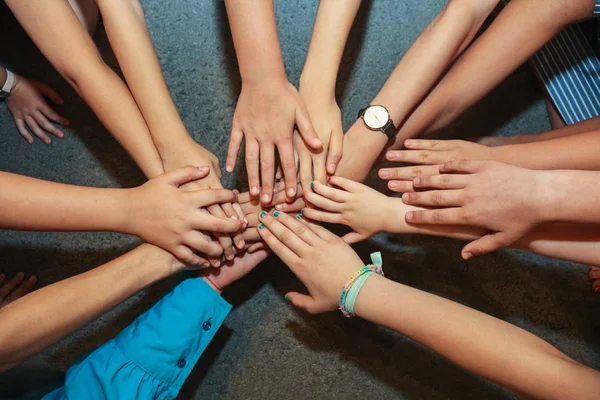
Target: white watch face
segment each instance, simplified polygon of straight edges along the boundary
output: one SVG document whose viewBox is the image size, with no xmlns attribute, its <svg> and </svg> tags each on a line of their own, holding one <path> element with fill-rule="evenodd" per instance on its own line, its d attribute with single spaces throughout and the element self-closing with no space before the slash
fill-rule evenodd
<svg viewBox="0 0 600 400">
<path fill-rule="evenodd" d="M 382 129 L 386 125 L 389 120 L 389 114 L 385 107 L 378 105 L 368 106 L 363 115 L 364 121 L 368 128 L 375 130 Z"/>
</svg>

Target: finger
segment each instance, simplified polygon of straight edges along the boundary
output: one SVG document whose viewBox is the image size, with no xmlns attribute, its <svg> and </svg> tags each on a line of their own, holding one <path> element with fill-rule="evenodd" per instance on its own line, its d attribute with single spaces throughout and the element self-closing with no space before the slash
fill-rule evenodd
<svg viewBox="0 0 600 400">
<path fill-rule="evenodd" d="M 320 237 L 324 240 L 330 240 L 338 237 L 332 233 L 328 230 L 324 228 L 320 225 L 314 222 L 310 219 L 308 217 L 304 218 L 306 212 L 303 214 L 297 214 L 296 218 L 302 223 L 308 226 Z"/>
<path fill-rule="evenodd" d="M 226 260 L 232 260 L 234 257 L 233 249 L 232 247 L 233 243 L 230 235 L 223 233 L 217 232 L 213 232 L 213 235 L 218 239 L 219 243 L 223 248 L 224 253 Z M 238 221 L 227 219 L 222 209 L 219 205 L 211 205 L 206 209 L 215 217 L 220 218 L 221 222 L 225 225 L 234 224 Z M 237 227 L 231 231 L 233 232 L 237 231 L 240 227 Z"/>
<path fill-rule="evenodd" d="M 24 273 L 22 272 L 18 272 L 12 279 L 7 282 L 1 287 L 0 288 L 0 300 L 5 299 L 12 290 L 19 284 L 20 284 L 24 277 Z"/>
<path fill-rule="evenodd" d="M 49 99 L 54 103 L 59 105 L 64 103 L 63 99 L 50 87 L 44 83 L 37 81 L 31 81 L 32 84 L 39 89 L 39 90 L 45 97 Z"/>
<path fill-rule="evenodd" d="M 465 188 L 468 182 L 468 177 L 464 175 L 448 174 L 444 174 L 442 175 L 425 176 L 414 178 L 413 184 L 415 188 L 424 188 L 447 189 L 461 189 Z"/>
<path fill-rule="evenodd" d="M 332 176 L 335 172 L 338 164 L 342 157 L 343 141 L 343 134 L 342 130 L 337 132 L 333 132 L 330 139 L 326 164 L 327 164 L 327 172 Z"/>
<path fill-rule="evenodd" d="M 211 215 L 209 214 L 199 213 L 197 219 L 194 220 L 191 225 L 196 230 L 202 230 L 211 232 L 226 233 L 232 233 L 241 230 L 242 225 L 241 221 L 232 219 L 227 217 L 223 214 L 220 216 Z"/>
<path fill-rule="evenodd" d="M 271 204 L 277 206 L 275 205 L 283 204 L 287 203 L 290 199 L 285 191 L 280 191 L 274 195 Z M 301 189 L 300 185 L 297 185 L 296 190 L 297 196 L 300 197 L 301 195 Z"/>
<path fill-rule="evenodd" d="M 239 203 L 238 202 L 234 202 L 232 205 L 233 208 L 239 220 L 243 221 L 243 228 L 247 227 L 248 223 L 248 219 L 246 218 L 245 214 L 242 209 Z"/>
<path fill-rule="evenodd" d="M 254 140 L 246 140 L 246 167 L 248 175 L 248 179 L 250 190 L 251 196 L 258 196 L 260 193 L 259 164 L 259 147 L 258 143 Z"/>
<path fill-rule="evenodd" d="M 416 191 L 415 190 L 414 186 L 412 181 L 389 181 L 387 186 L 391 191 L 399 193 L 412 192 Z"/>
<path fill-rule="evenodd" d="M 282 179 L 283 175 L 282 169 L 280 164 L 279 164 L 276 169 L 275 173 L 275 177 L 276 181 L 278 181 Z"/>
<path fill-rule="evenodd" d="M 253 202 L 244 203 L 240 204 L 241 207 L 243 211 L 246 216 L 262 211 L 263 211 L 262 205 L 260 203 L 256 197 L 256 200 Z M 267 208 L 269 207 L 264 207 Z"/>
<path fill-rule="evenodd" d="M 34 118 L 30 116 L 26 116 L 25 121 L 31 132 L 40 139 L 46 144 L 50 144 L 51 143 L 51 139 L 46 135 L 38 125 Z"/>
<path fill-rule="evenodd" d="M 293 143 L 291 139 L 277 143 L 277 147 L 282 167 L 286 190 L 287 199 L 293 199 L 297 193 L 297 177 L 296 164 L 294 154 Z"/>
<path fill-rule="evenodd" d="M 203 267 L 205 268 L 211 265 L 207 260 L 194 253 L 191 249 L 185 246 L 180 245 L 175 250 L 174 254 L 177 259 L 184 264 L 189 267 Z"/>
<path fill-rule="evenodd" d="M 342 207 L 342 203 L 337 203 L 326 198 L 309 190 L 306 190 L 303 192 L 305 200 L 311 204 L 316 206 L 324 210 L 332 212 L 341 212 Z"/>
<path fill-rule="evenodd" d="M 343 240 L 348 244 L 354 244 L 368 239 L 369 238 L 357 232 L 350 232 L 342 237 Z"/>
<path fill-rule="evenodd" d="M 238 202 L 241 204 L 256 200 L 256 197 L 251 195 L 250 192 L 244 192 L 238 194 Z"/>
<path fill-rule="evenodd" d="M 451 144 L 448 140 L 438 140 L 416 139 L 409 139 L 404 142 L 404 146 L 408 149 L 415 150 L 448 150 Z"/>
<path fill-rule="evenodd" d="M 37 112 L 33 114 L 34 118 L 40 127 L 44 129 L 46 131 L 56 136 L 57 137 L 62 139 L 64 137 L 64 133 L 53 125 L 46 117 L 43 113 L 38 111 L 39 112 Z"/>
<path fill-rule="evenodd" d="M 29 144 L 32 144 L 34 140 L 32 136 L 27 129 L 23 120 L 19 119 L 15 119 L 15 124 L 20 134 L 26 139 Z"/>
<path fill-rule="evenodd" d="M 206 177 L 209 174 L 210 170 L 208 166 L 185 166 L 164 173 L 158 178 L 176 187 L 179 187 L 190 182 Z M 189 192 L 190 195 L 201 192 L 203 191 L 195 191 L 193 192 Z"/>
<path fill-rule="evenodd" d="M 307 295 L 301 294 L 297 292 L 290 292 L 286 294 L 286 299 L 290 302 L 296 307 L 300 308 L 310 313 L 317 313 L 316 308 L 316 303 L 313 298 Z"/>
<path fill-rule="evenodd" d="M 228 152 L 226 162 L 226 170 L 229 172 L 233 172 L 236 164 L 237 158 L 242 141 L 244 137 L 243 132 L 239 128 L 233 127 L 230 136 L 230 140 L 228 148 Z"/>
<path fill-rule="evenodd" d="M 50 120 L 65 126 L 68 126 L 71 122 L 66 118 L 59 114 L 53 109 L 50 107 L 46 105 L 42 106 L 40 106 L 40 111 Z"/>
<path fill-rule="evenodd" d="M 326 212 L 314 209 L 315 208 L 304 208 L 303 211 L 303 215 L 307 218 L 317 221 L 326 223 L 337 224 L 342 224 L 342 218 L 341 214 L 337 213 Z"/>
<path fill-rule="evenodd" d="M 296 216 L 291 216 L 287 214 L 276 211 L 272 214 L 279 222 L 285 226 L 292 232 L 300 238 L 306 243 L 310 245 L 315 245 L 321 240 L 317 234 L 309 227 L 307 225 L 300 222 L 302 217 L 301 213 L 299 218 L 296 214 Z"/>
<path fill-rule="evenodd" d="M 589 273 L 589 277 L 592 279 L 600 279 L 600 269 L 596 268 L 590 268 Z"/>
<path fill-rule="evenodd" d="M 32 276 L 24 282 L 8 295 L 4 302 L 8 304 L 22 297 L 31 291 L 31 290 L 35 285 L 38 279 L 34 276 Z"/>
<path fill-rule="evenodd" d="M 457 207 L 458 208 L 448 208 L 436 210 L 412 211 L 406 213 L 405 218 L 406 222 L 410 224 L 420 224 L 463 225 L 466 223 L 462 213 L 462 209 Z"/>
<path fill-rule="evenodd" d="M 5 274 L 0 274 L 0 285 L 1 285 L 3 281 L 4 281 L 6 277 Z"/>
<path fill-rule="evenodd" d="M 485 161 L 467 161 L 461 160 L 459 161 L 451 161 L 440 165 L 439 170 L 440 173 L 456 172 L 472 174 L 478 172 L 485 165 Z"/>
<path fill-rule="evenodd" d="M 431 191 L 422 192 L 404 193 L 402 197 L 403 202 L 408 205 L 414 205 L 426 207 L 440 207 L 461 206 L 464 202 L 464 190 L 433 190 Z"/>
<path fill-rule="evenodd" d="M 303 198 L 301 197 L 290 203 L 283 203 L 275 206 L 275 210 L 282 211 L 287 213 L 291 213 L 298 212 L 307 206 L 307 205 Z"/>
<path fill-rule="evenodd" d="M 300 182 L 303 190 L 309 189 L 310 185 L 313 180 L 313 171 L 312 158 L 309 152 L 304 147 L 299 153 Z M 299 146 L 305 146 L 303 142 Z"/>
<path fill-rule="evenodd" d="M 269 143 L 261 144 L 260 149 L 261 180 L 261 202 L 268 205 L 271 201 L 273 193 L 275 160 L 274 149 L 273 145 Z"/>
<path fill-rule="evenodd" d="M 300 259 L 293 251 L 284 244 L 265 226 L 261 225 L 263 227 L 258 230 L 260 235 L 263 240 L 272 251 L 293 271 L 297 268 L 292 266 L 297 266 Z"/>
<path fill-rule="evenodd" d="M 359 183 L 352 180 L 337 176 L 330 177 L 328 182 L 333 185 L 337 186 L 349 192 L 354 193 L 360 191 L 366 186 L 360 183 Z"/>
<path fill-rule="evenodd" d="M 287 216 L 284 213 L 276 212 L 272 215 L 268 213 L 264 212 L 259 215 L 259 219 L 261 223 L 259 226 L 259 231 L 265 228 L 269 230 L 282 243 L 300 257 L 310 248 L 309 244 L 299 237 L 296 233 L 280 222 L 281 219 Z"/>
<path fill-rule="evenodd" d="M 246 244 L 251 243 L 257 242 L 262 240 L 260 236 L 257 228 L 253 227 L 254 228 L 249 228 L 243 231 L 242 235 L 246 243 Z"/>
<path fill-rule="evenodd" d="M 243 229 L 244 221 L 238 218 L 238 216 L 231 203 L 225 203 L 221 205 L 224 212 L 227 217 L 235 221 L 240 223 L 240 229 L 232 234 L 232 238 L 233 242 L 237 248 L 237 249 L 241 250 L 245 247 L 245 243 L 243 238 L 241 234 L 241 229 Z"/>
<path fill-rule="evenodd" d="M 285 181 L 281 179 L 282 177 L 281 175 L 278 179 L 276 174 L 276 181 L 274 187 L 274 192 L 277 193 L 285 190 Z M 281 171 L 280 165 L 278 168 L 279 171 Z"/>
<path fill-rule="evenodd" d="M 193 198 L 193 203 L 199 207 L 205 207 L 216 204 L 233 202 L 237 200 L 237 195 L 233 191 L 226 189 L 204 189 L 191 192 L 187 192 L 186 194 Z M 235 213 L 231 210 L 233 215 Z"/>
<path fill-rule="evenodd" d="M 313 189 L 315 193 L 316 193 L 328 199 L 332 200 L 336 202 L 345 202 L 350 198 L 351 194 L 346 191 L 343 191 L 326 185 L 319 182 L 315 182 Z"/>
<path fill-rule="evenodd" d="M 435 175 L 439 174 L 440 165 L 428 166 L 420 165 L 422 166 L 406 167 L 388 168 L 384 168 L 379 170 L 378 175 L 381 179 L 388 180 L 402 180 L 413 181 L 417 177 L 425 175 Z"/>
<path fill-rule="evenodd" d="M 251 254 L 256 252 L 260 250 L 267 249 L 266 244 L 263 242 L 259 242 L 253 244 L 248 247 L 247 252 Z"/>
<path fill-rule="evenodd" d="M 476 240 L 471 242 L 464 247 L 461 253 L 463 259 L 467 260 L 474 256 L 481 255 L 492 252 L 498 249 L 510 246 L 514 242 L 519 239 L 518 235 L 506 232 L 498 232 L 494 233 L 488 234 Z"/>
<path fill-rule="evenodd" d="M 390 151 L 386 153 L 386 159 L 390 161 L 408 163 L 422 165 L 426 165 L 439 164 L 448 160 L 444 156 L 446 153 L 428 150 L 401 150 L 399 151 Z"/>
<path fill-rule="evenodd" d="M 319 138 L 313 126 L 308 113 L 305 107 L 302 105 L 296 108 L 296 125 L 303 140 L 308 146 L 315 150 L 319 150 L 323 147 L 323 143 Z"/>
<path fill-rule="evenodd" d="M 186 234 L 183 238 L 183 242 L 185 245 L 198 252 L 205 254 L 210 257 L 220 257 L 223 253 L 223 249 L 217 242 L 213 241 L 210 237 L 205 235 L 200 232 L 196 231 L 191 231 Z"/>
</svg>

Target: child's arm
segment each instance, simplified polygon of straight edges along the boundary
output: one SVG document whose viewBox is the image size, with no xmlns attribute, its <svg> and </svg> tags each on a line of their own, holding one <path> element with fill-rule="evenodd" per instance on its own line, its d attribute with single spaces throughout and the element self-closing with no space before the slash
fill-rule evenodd
<svg viewBox="0 0 600 400">
<path fill-rule="evenodd" d="M 322 148 L 322 143 L 316 134 L 305 106 L 296 88 L 287 80 L 280 48 L 276 24 L 273 0 L 252 0 L 248 1 L 226 0 L 225 3 L 242 78 L 242 90 L 235 110 L 226 165 L 228 172 L 233 170 L 241 143 L 244 138 L 246 146 L 246 163 L 250 193 L 254 196 L 261 194 L 262 203 L 270 204 L 272 199 L 276 163 L 275 156 L 276 148 L 279 154 L 288 198 L 294 198 L 297 188 L 297 180 L 293 141 L 294 126 L 297 126 L 300 134 L 307 145 L 316 150 Z"/>
<path fill-rule="evenodd" d="M 144 119 L 135 101 L 123 81 L 104 63 L 91 38 L 67 2 L 60 0 L 35 0 L 24 2 L 17 0 L 10 0 L 6 3 L 37 46 L 57 70 L 73 87 L 93 110 L 103 124 L 130 154 L 148 178 L 156 176 L 164 172 L 161 160 Z"/>
<path fill-rule="evenodd" d="M 500 0 L 451 0 L 441 13 L 432 21 L 403 57 L 375 98 L 369 103 L 383 105 L 389 110 L 391 118 L 397 127 L 401 126 L 412 111 L 437 82 L 446 69 L 452 62 L 471 41 L 485 20 Z M 377 158 L 388 142 L 387 136 L 383 134 L 375 134 L 366 127 L 363 121 L 359 119 L 350 129 L 344 137 L 342 158 L 336 171 L 337 175 L 360 181 L 364 180 Z"/>
<path fill-rule="evenodd" d="M 343 137 L 342 118 L 340 110 L 335 97 L 335 91 L 338 72 L 345 46 L 351 27 L 360 6 L 362 0 L 349 0 L 345 1 L 329 0 L 320 0 L 306 60 L 299 83 L 299 92 L 308 110 L 312 123 L 324 146 L 323 151 L 319 153 L 311 152 L 300 139 L 296 145 L 299 158 L 300 180 L 303 188 L 308 188 L 310 182 L 314 179 L 324 183 L 328 173 L 333 175 L 336 166 L 341 157 Z"/>
<path fill-rule="evenodd" d="M 411 288 L 376 275 L 371 275 L 357 296 L 354 310 L 357 315 L 374 323 L 387 327 L 421 343 L 464 369 L 496 383 L 520 395 L 536 398 L 572 398 L 593 399 L 600 389 L 600 373 L 574 361 L 546 342 L 526 331 L 493 317 L 440 297 Z M 267 244 L 273 251 L 307 287 L 309 295 L 291 292 L 285 297 L 296 306 L 313 313 L 320 313 L 336 309 L 343 288 L 350 276 L 364 265 L 362 261 L 346 243 L 323 227 L 283 214 L 265 214 L 260 220 L 263 224 L 259 232 Z"/>
<path fill-rule="evenodd" d="M 442 80 L 413 113 L 399 132 L 393 147 L 400 148 L 405 139 L 433 132 L 448 125 L 467 109 L 488 93 L 568 25 L 591 17 L 593 13 L 594 0 L 586 0 L 571 2 L 536 0 L 512 0 L 489 27 L 456 63 Z"/>
<path fill-rule="evenodd" d="M 209 170 L 188 166 L 152 179 L 140 187 L 129 189 L 105 189 L 74 186 L 51 182 L 0 172 L 0 209 L 4 210 L 0 215 L 0 229 L 52 231 L 112 231 L 133 234 L 172 253 L 188 264 L 205 264 L 206 260 L 193 253 L 194 249 L 212 257 L 221 255 L 224 249 L 198 231 L 232 232 L 241 229 L 242 222 L 226 218 L 218 218 L 203 212 L 200 208 L 217 203 L 231 201 L 237 197 L 235 193 L 224 189 L 189 192 L 180 191 L 179 186 L 207 175 Z"/>
</svg>

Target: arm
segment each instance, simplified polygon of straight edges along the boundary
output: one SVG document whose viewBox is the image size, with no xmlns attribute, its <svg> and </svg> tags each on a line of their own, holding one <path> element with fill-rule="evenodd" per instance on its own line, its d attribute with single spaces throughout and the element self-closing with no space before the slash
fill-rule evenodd
<svg viewBox="0 0 600 400">
<path fill-rule="evenodd" d="M 382 104 L 389 110 L 391 118 L 397 126 L 401 126 L 412 111 L 437 82 L 446 69 L 451 63 L 470 42 L 494 7 L 498 4 L 499 0 L 451 0 L 444 9 L 428 26 L 403 57 L 371 104 Z M 358 120 L 345 135 L 344 140 L 342 157 L 337 175 L 360 181 L 365 179 L 371 167 L 388 142 L 388 138 L 383 134 L 375 135 L 367 129 L 362 120 Z M 398 95 L 401 90 L 402 96 Z"/>
<path fill-rule="evenodd" d="M 341 113 L 335 97 L 335 91 L 338 72 L 347 39 L 353 22 L 360 6 L 361 0 L 338 1 L 334 0 L 321 0 L 319 5 L 305 64 L 299 81 L 299 92 L 306 106 L 314 127 L 324 145 L 323 151 L 319 153 L 310 152 L 304 143 L 300 140 L 296 147 L 299 156 L 300 168 L 300 179 L 303 188 L 308 188 L 310 183 L 313 179 L 313 167 L 315 179 L 324 183 L 327 175 L 335 173 L 335 168 L 341 157 L 343 134 Z"/>
<path fill-rule="evenodd" d="M 37 0 L 24 2 L 17 0 L 10 0 L 6 3 L 34 42 L 55 68 L 74 88 L 91 108 L 103 124 L 130 154 L 148 178 L 161 174 L 164 171 L 161 160 L 144 119 L 135 101 L 124 83 L 102 60 L 91 38 L 67 2 L 60 0 Z M 52 24 L 41 23 L 41 21 L 52 20 Z"/>
<path fill-rule="evenodd" d="M 226 167 L 231 172 L 234 168 L 241 143 L 244 138 L 246 146 L 246 163 L 250 193 L 254 196 L 261 194 L 262 203 L 268 204 L 272 202 L 275 168 L 275 147 L 279 153 L 286 189 L 285 193 L 290 200 L 295 197 L 297 189 L 296 164 L 294 157 L 293 134 L 295 125 L 305 143 L 316 151 L 322 148 L 322 143 L 315 132 L 303 102 L 295 87 L 287 81 L 278 38 L 273 0 L 256 0 L 246 1 L 226 0 L 225 3 L 242 78 L 242 89 L 234 115 Z"/>
<path fill-rule="evenodd" d="M 104 265 L 90 271 L 45 287 L 33 292 L 10 304 L 0 310 L 0 370 L 5 370 L 17 364 L 86 324 L 143 288 L 183 269 L 183 265 L 169 254 L 151 245 L 146 244 Z"/>
<path fill-rule="evenodd" d="M 394 147 L 400 147 L 405 139 L 433 132 L 446 126 L 495 87 L 568 25 L 591 17 L 594 4 L 593 0 L 570 2 L 535 0 L 512 0 L 486 31 L 457 62 L 442 80 L 414 112 L 399 132 Z"/>
</svg>

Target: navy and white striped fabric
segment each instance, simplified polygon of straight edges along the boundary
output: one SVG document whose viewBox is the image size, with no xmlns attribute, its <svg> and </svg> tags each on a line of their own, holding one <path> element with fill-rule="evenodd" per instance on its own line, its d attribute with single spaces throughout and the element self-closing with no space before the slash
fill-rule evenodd
<svg viewBox="0 0 600 400">
<path fill-rule="evenodd" d="M 594 12 L 594 16 L 596 17 L 600 17 L 600 0 L 596 0 L 595 5 Z"/>
</svg>

